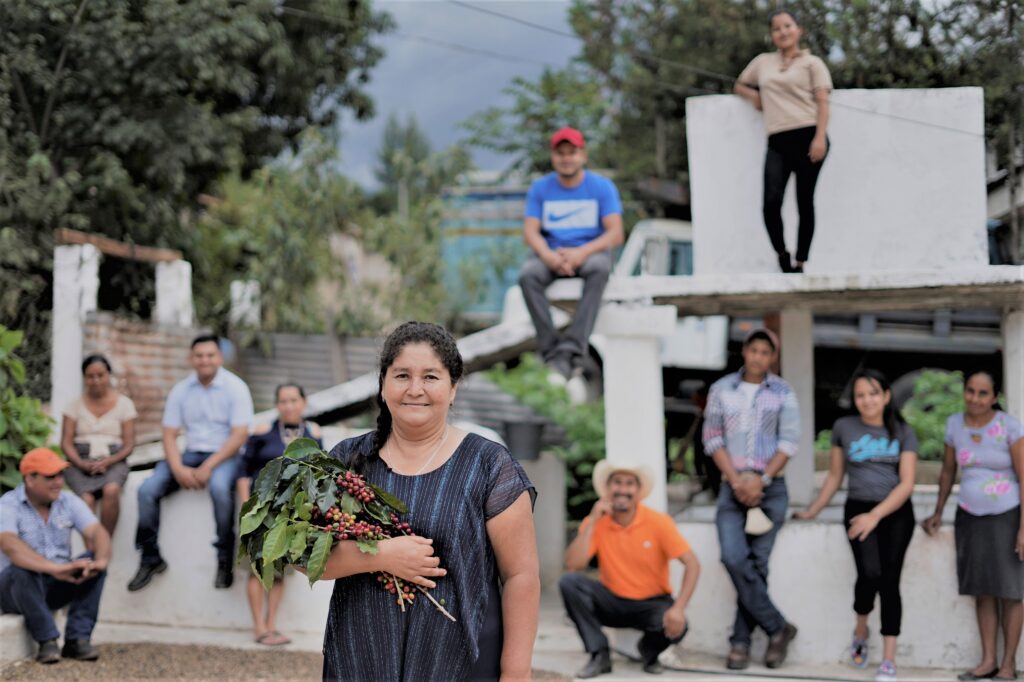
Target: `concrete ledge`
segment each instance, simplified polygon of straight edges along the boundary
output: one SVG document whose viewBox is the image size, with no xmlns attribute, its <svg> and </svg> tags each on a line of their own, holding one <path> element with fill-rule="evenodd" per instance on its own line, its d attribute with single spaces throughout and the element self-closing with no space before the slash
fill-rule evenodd
<svg viewBox="0 0 1024 682">
<path fill-rule="evenodd" d="M 772 598 L 786 617 L 800 629 L 791 647 L 789 660 L 796 664 L 823 665 L 844 662 L 854 622 L 852 606 L 856 572 L 845 530 L 839 522 L 787 523 L 779 533 L 771 559 L 769 581 Z M 903 616 L 897 654 L 900 666 L 955 669 L 976 666 L 981 653 L 972 598 L 958 596 L 953 528 L 945 524 L 936 537 L 930 537 L 917 527 L 907 553 L 902 578 Z M 685 522 L 678 525 L 702 563 L 701 579 L 688 610 L 692 626 L 683 649 L 726 656 L 734 616 L 735 590 L 720 560 L 717 532 L 713 522 Z M 881 650 L 877 604 L 870 618 L 872 661 Z M 758 630 L 752 652 L 755 658 L 763 656 L 766 639 Z M 681 570 L 677 562 L 673 567 L 673 584 L 678 586 Z M 1024 666 L 1024 650 L 1018 653 L 1017 668 Z"/>
<path fill-rule="evenodd" d="M 1011 306 L 1019 305 L 1024 293 L 1024 266 L 1007 265 L 921 271 L 843 272 L 823 274 L 788 275 L 772 273 L 696 275 L 687 277 L 667 276 L 612 277 L 604 293 L 604 301 L 636 301 L 677 306 L 684 315 L 752 314 L 785 309 L 803 309 L 818 312 L 858 312 L 862 311 Z M 564 308 L 572 309 L 580 295 L 582 283 L 578 280 L 561 280 L 547 289 L 552 302 Z"/>
<path fill-rule="evenodd" d="M 22 659 L 33 656 L 35 652 L 35 644 L 30 635 L 21 615 L 11 614 L 2 614 L 0 618 L 0 664 Z"/>
</svg>

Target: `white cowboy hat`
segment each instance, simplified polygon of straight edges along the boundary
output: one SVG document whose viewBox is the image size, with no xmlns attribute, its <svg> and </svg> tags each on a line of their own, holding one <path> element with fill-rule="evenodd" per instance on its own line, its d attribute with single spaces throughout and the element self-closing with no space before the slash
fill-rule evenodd
<svg viewBox="0 0 1024 682">
<path fill-rule="evenodd" d="M 599 497 L 606 498 L 608 481 L 612 474 L 621 472 L 632 474 L 638 479 L 640 488 L 636 498 L 638 502 L 647 497 L 653 488 L 653 477 L 646 466 L 640 465 L 616 464 L 606 459 L 598 462 L 593 471 L 593 486 Z"/>
</svg>

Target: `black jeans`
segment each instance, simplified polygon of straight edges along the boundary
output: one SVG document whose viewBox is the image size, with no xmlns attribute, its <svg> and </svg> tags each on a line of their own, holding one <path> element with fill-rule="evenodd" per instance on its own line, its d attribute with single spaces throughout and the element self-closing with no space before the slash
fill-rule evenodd
<svg viewBox="0 0 1024 682">
<path fill-rule="evenodd" d="M 664 634 L 663 617 L 674 601 L 670 594 L 636 601 L 619 597 L 598 582 L 578 573 L 567 573 L 560 578 L 559 587 L 568 614 L 575 624 L 583 642 L 586 651 L 592 654 L 609 647 L 609 643 L 600 626 L 640 629 L 644 634 L 638 645 L 641 652 L 654 657 L 669 646 L 682 640 L 688 628 L 678 638 L 670 639 Z"/>
<path fill-rule="evenodd" d="M 886 636 L 898 636 L 900 632 L 902 609 L 900 590 L 900 579 L 905 555 L 914 531 L 915 521 L 912 506 L 909 499 L 902 507 L 881 520 L 873 532 L 863 541 L 855 539 L 850 540 L 858 575 L 855 585 L 854 612 L 860 615 L 868 615 L 873 609 L 876 594 L 880 597 L 881 611 L 881 635 Z M 878 503 L 853 500 L 847 500 L 844 512 L 844 524 L 849 530 L 851 518 L 874 508 Z"/>
<path fill-rule="evenodd" d="M 787 251 L 783 234 L 782 207 L 785 190 L 791 174 L 796 173 L 796 191 L 799 219 L 798 241 L 795 260 L 800 263 L 807 261 L 815 227 L 815 219 L 813 199 L 818 176 L 824 161 L 811 162 L 808 156 L 809 147 L 817 129 L 813 126 L 775 133 L 769 136 L 764 171 L 763 217 L 773 249 L 780 254 Z"/>
</svg>

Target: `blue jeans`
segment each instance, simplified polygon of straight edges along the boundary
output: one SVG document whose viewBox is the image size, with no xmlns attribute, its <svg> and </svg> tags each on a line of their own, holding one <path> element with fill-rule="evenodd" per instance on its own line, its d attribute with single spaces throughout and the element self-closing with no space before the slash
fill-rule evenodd
<svg viewBox="0 0 1024 682">
<path fill-rule="evenodd" d="M 65 631 L 65 640 L 90 639 L 97 619 L 100 600 L 106 575 L 105 571 L 86 581 L 76 584 L 59 580 L 49 575 L 10 565 L 0 573 L 0 611 L 22 615 L 33 639 L 38 643 L 59 638 L 52 611 L 70 604 Z M 91 557 L 92 553 L 85 553 L 85 557 Z"/>
<path fill-rule="evenodd" d="M 180 486 L 174 478 L 166 461 L 161 461 L 156 466 L 153 473 L 138 489 L 138 523 L 136 537 L 136 547 L 142 552 L 142 564 L 154 564 L 162 561 L 158 545 L 158 536 L 160 520 L 160 502 L 162 498 L 178 490 Z M 213 504 L 217 540 L 213 543 L 216 548 L 219 562 L 228 564 L 234 560 L 235 485 L 237 477 L 237 462 L 233 456 L 219 464 L 212 473 L 207 485 Z M 187 466 L 196 467 L 203 463 L 212 453 L 202 453 L 186 450 L 182 455 L 182 463 Z"/>
<path fill-rule="evenodd" d="M 782 630 L 786 621 L 769 597 L 767 579 L 770 554 L 778 532 L 784 522 L 788 503 L 788 492 L 783 478 L 777 478 L 764 491 L 761 508 L 774 524 L 768 533 L 758 536 L 747 535 L 744 530 L 748 508 L 736 499 L 731 486 L 723 481 L 717 503 L 716 526 L 718 531 L 722 560 L 737 591 L 737 612 L 730 642 L 735 645 L 750 645 L 752 630 L 758 625 L 770 635 Z"/>
</svg>

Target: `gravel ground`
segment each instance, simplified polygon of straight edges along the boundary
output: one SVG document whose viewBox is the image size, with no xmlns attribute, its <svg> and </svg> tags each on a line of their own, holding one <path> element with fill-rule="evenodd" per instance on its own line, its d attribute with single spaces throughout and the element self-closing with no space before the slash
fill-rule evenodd
<svg viewBox="0 0 1024 682">
<path fill-rule="evenodd" d="M 105 682 L 115 680 L 206 680 L 219 682 L 226 680 L 317 680 L 322 676 L 322 654 L 309 652 L 241 650 L 206 646 L 191 646 L 145 643 L 129 644 L 102 644 L 97 646 L 101 654 L 99 661 L 87 662 L 64 660 L 52 665 L 43 665 L 30 661 L 19 661 L 0 668 L 0 680 L 61 681 L 65 680 Z M 563 682 L 571 678 L 545 671 L 534 671 L 534 680 L 545 682 Z"/>
</svg>

